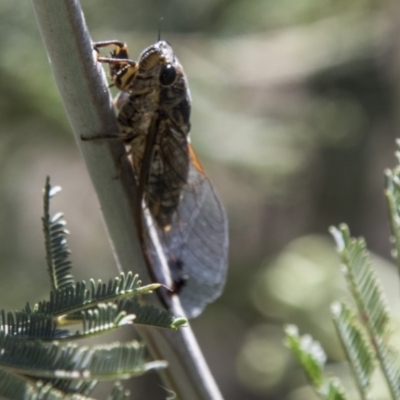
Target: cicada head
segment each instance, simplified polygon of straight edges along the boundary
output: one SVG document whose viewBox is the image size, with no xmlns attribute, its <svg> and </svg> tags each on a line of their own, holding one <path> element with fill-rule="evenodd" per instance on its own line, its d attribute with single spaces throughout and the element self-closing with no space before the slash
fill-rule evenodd
<svg viewBox="0 0 400 400">
<path fill-rule="evenodd" d="M 140 54 L 139 59 L 134 65 L 128 64 L 122 67 L 118 65 L 109 67 L 114 69 L 111 73 L 113 81 L 121 91 L 115 102 L 121 117 L 133 122 L 136 131 L 144 131 L 149 126 L 150 118 L 154 117 L 155 113 L 165 113 L 186 135 L 190 129 L 190 113 L 191 97 L 183 67 L 175 55 L 171 46 L 165 41 L 159 41 L 148 47 Z M 128 57 L 125 45 L 114 50 L 112 58 L 119 58 Z M 140 119 L 141 127 L 137 126 L 138 115 L 142 115 Z"/>
<path fill-rule="evenodd" d="M 167 109 L 174 107 L 186 98 L 190 105 L 190 95 L 186 77 L 183 68 L 175 55 L 171 46 L 165 41 L 159 41 L 144 50 L 141 54 L 138 61 L 138 70 L 129 87 L 129 93 L 140 95 L 146 94 L 156 102 L 158 107 L 161 105 Z"/>
</svg>

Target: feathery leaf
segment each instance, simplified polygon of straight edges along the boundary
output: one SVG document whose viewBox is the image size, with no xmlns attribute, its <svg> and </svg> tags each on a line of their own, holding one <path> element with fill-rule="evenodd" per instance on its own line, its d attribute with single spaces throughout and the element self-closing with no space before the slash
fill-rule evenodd
<svg viewBox="0 0 400 400">
<path fill-rule="evenodd" d="M 95 308 L 87 310 L 81 312 L 82 323 L 83 325 L 82 331 L 78 331 L 65 339 L 69 340 L 73 340 L 87 338 L 113 331 L 125 325 L 132 324 L 135 318 L 134 314 L 127 315 L 126 311 L 119 311 L 117 305 L 114 303 L 100 303 Z"/>
<path fill-rule="evenodd" d="M 344 303 L 337 302 L 332 305 L 332 310 L 333 320 L 339 336 L 346 353 L 357 382 L 358 387 L 363 399 L 368 398 L 368 392 L 371 381 L 371 377 L 375 367 L 375 362 L 374 353 L 371 347 L 365 332 L 363 328 L 358 321 L 355 313 Z"/>
<path fill-rule="evenodd" d="M 107 400 L 128 400 L 130 394 L 129 390 L 124 389 L 124 388 L 118 380 L 114 385 L 112 389 L 112 391 L 108 397 Z"/>
<path fill-rule="evenodd" d="M 63 346 L 56 342 L 46 345 L 39 341 L 30 341 L 17 336 L 10 336 L 0 333 L 0 364 L 1 368 L 13 373 L 47 379 L 88 381 L 101 380 L 127 379 L 133 376 L 140 375 L 151 369 L 166 368 L 166 362 L 161 361 L 144 362 L 144 346 L 134 340 L 125 344 L 115 343 L 110 345 L 94 346 L 90 348 L 70 344 Z"/>
<path fill-rule="evenodd" d="M 122 310 L 129 314 L 133 314 L 136 315 L 134 322 L 136 324 L 148 325 L 161 328 L 169 328 L 176 329 L 176 326 L 181 326 L 180 322 L 182 319 L 184 323 L 187 323 L 187 320 L 183 318 L 176 318 L 172 315 L 170 311 L 166 310 L 158 309 L 152 305 L 144 304 L 139 303 L 136 298 L 132 298 L 118 303 L 118 310 L 122 311 Z"/>
<path fill-rule="evenodd" d="M 392 234 L 391 241 L 393 243 L 393 247 L 392 253 L 397 262 L 397 266 L 400 272 L 400 152 L 397 150 L 396 155 L 398 161 L 398 165 L 392 170 L 385 170 L 385 195 L 387 202 L 389 213 Z M 400 146 L 400 140 L 397 138 L 397 145 Z"/>
<path fill-rule="evenodd" d="M 49 314 L 55 317 L 71 313 L 75 313 L 95 306 L 100 303 L 106 303 L 134 296 L 151 293 L 161 285 L 153 284 L 141 286 L 142 282 L 139 279 L 138 275 L 133 275 L 131 271 L 126 274 L 122 273 L 113 280 L 109 281 L 108 285 L 104 284 L 100 279 L 96 284 L 94 280 L 90 280 L 90 288 L 86 288 L 86 281 L 78 282 L 73 286 L 69 286 L 62 290 L 54 291 L 50 292 L 50 301 L 43 301 L 35 305 L 34 312 L 45 314 Z"/>
<path fill-rule="evenodd" d="M 379 362 L 393 398 L 397 400 L 400 400 L 400 373 L 398 364 L 391 355 L 393 353 L 389 349 L 386 343 L 386 337 L 388 333 L 389 317 L 387 302 L 375 272 L 372 268 L 364 240 L 351 238 L 349 230 L 346 225 L 341 225 L 339 229 L 335 228 L 331 228 L 331 232 L 335 239 L 342 262 L 345 268 L 345 275 L 361 316 L 377 355 Z"/>
<path fill-rule="evenodd" d="M 285 342 L 287 347 L 291 349 L 298 361 L 305 371 L 309 380 L 317 392 L 323 400 L 347 400 L 348 398 L 339 380 L 325 377 L 323 372 L 323 368 L 326 362 L 326 356 L 322 348 L 319 343 L 313 340 L 311 336 L 307 335 L 300 337 L 296 326 L 292 325 L 285 326 Z"/>
<path fill-rule="evenodd" d="M 6 313 L 3 309 L 0 312 L 0 332 L 3 332 L 8 335 L 25 337 L 31 339 L 39 338 L 42 340 L 52 340 L 69 336 L 69 330 L 61 330 L 56 328 L 56 323 L 52 316 L 50 315 L 28 312 L 24 310 Z"/>
<path fill-rule="evenodd" d="M 66 223 L 61 212 L 51 217 L 50 214 L 50 198 L 54 196 L 62 188 L 58 187 L 52 187 L 50 184 L 50 178 L 47 177 L 44 189 L 44 214 L 42 219 L 45 243 L 47 267 L 53 290 L 58 290 L 75 285 L 73 277 L 70 272 L 72 268 L 69 258 L 70 252 L 67 243 L 67 236 L 69 233 L 65 228 Z"/>
<path fill-rule="evenodd" d="M 45 384 L 39 381 L 35 382 L 30 381 L 23 377 L 17 376 L 3 370 L 0 370 L 0 397 L 10 400 L 22 400 L 20 399 L 29 400 L 94 400 L 90 398 L 79 394 L 66 394 L 66 393 L 54 388 L 49 382 Z"/>
<path fill-rule="evenodd" d="M 387 332 L 389 317 L 387 302 L 375 272 L 371 266 L 369 255 L 365 242 L 362 238 L 358 239 L 351 238 L 349 230 L 346 225 L 341 225 L 339 229 L 332 227 L 330 230 L 337 244 L 339 253 L 345 270 L 345 276 L 352 294 L 355 300 L 361 316 L 365 321 L 371 332 L 381 336 Z"/>
</svg>

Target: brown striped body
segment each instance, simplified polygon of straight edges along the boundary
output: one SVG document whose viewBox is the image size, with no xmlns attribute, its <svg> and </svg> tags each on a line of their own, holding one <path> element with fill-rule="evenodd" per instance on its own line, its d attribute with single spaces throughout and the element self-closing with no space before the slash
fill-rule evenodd
<svg viewBox="0 0 400 400">
<path fill-rule="evenodd" d="M 165 41 L 160 41 L 142 52 L 136 66 L 125 70 L 114 68 L 112 78 L 121 91 L 115 102 L 116 106 L 119 110 L 118 121 L 121 131 L 126 137 L 126 141 L 131 149 L 135 173 L 138 179 L 141 175 L 146 146 L 151 146 L 150 162 L 144 177 L 144 200 L 157 224 L 164 229 L 169 229 L 173 215 L 179 205 L 182 189 L 187 181 L 189 166 L 189 156 L 188 135 L 190 127 L 190 97 L 184 72 L 171 47 Z M 173 77 L 164 83 L 161 77 L 165 70 Z M 150 130 L 151 124 L 155 121 L 154 127 Z M 115 59 L 118 54 L 112 55 Z"/>
</svg>

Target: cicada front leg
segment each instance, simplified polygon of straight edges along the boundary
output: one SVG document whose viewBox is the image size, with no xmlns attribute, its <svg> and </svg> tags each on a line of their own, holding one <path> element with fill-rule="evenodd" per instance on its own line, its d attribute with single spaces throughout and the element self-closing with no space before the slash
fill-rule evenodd
<svg viewBox="0 0 400 400">
<path fill-rule="evenodd" d="M 95 42 L 91 45 L 98 55 L 97 60 L 100 62 L 109 64 L 110 70 L 110 76 L 113 83 L 121 92 L 127 94 L 127 87 L 138 69 L 138 65 L 136 61 L 129 59 L 127 45 L 121 41 L 113 40 L 108 41 Z M 129 144 L 133 138 L 131 133 L 120 132 L 113 134 L 102 134 L 89 137 L 81 136 L 82 141 L 89 141 L 103 139 L 120 140 L 125 144 Z M 104 47 L 108 47 L 110 46 L 114 46 L 114 50 L 110 53 L 110 57 L 104 57 L 100 56 L 100 49 Z"/>
<path fill-rule="evenodd" d="M 103 57 L 98 55 L 97 60 L 100 62 L 109 64 L 110 72 L 110 77 L 113 83 L 109 86 L 115 86 L 122 91 L 129 91 L 129 85 L 136 74 L 138 70 L 138 63 L 135 61 L 129 58 L 127 45 L 122 42 L 114 40 L 109 41 L 95 42 L 93 44 L 93 49 L 100 55 L 99 49 L 104 47 L 115 46 L 114 50 L 110 54 L 111 57 Z"/>
<path fill-rule="evenodd" d="M 116 140 L 120 141 L 125 144 L 133 139 L 129 136 L 124 133 L 116 133 L 114 134 L 101 134 L 93 136 L 87 136 L 81 135 L 81 140 L 84 141 L 112 140 Z M 125 150 L 120 156 L 117 162 L 117 174 L 112 178 L 116 180 L 120 179 L 122 172 L 122 166 L 125 160 L 132 164 L 131 159 L 131 153 L 132 153 L 131 149 L 125 146 Z"/>
</svg>

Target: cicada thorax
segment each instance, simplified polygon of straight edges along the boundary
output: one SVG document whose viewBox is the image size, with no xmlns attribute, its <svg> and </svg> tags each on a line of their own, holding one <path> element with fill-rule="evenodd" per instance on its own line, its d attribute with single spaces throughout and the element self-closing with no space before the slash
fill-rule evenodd
<svg viewBox="0 0 400 400">
<path fill-rule="evenodd" d="M 110 66 L 111 77 L 117 86 L 123 90 L 116 98 L 115 103 L 118 110 L 118 121 L 120 129 L 126 138 L 126 142 L 130 148 L 135 174 L 138 180 L 143 180 L 143 199 L 157 225 L 167 231 L 178 207 L 183 187 L 187 182 L 190 161 L 188 135 L 190 128 L 190 95 L 183 69 L 174 55 L 171 48 L 166 42 L 161 41 L 143 51 L 136 65 L 124 65 Z M 113 58 L 129 58 L 125 48 L 119 48 L 112 53 Z M 146 168 L 145 174 L 141 174 L 144 163 Z"/>
</svg>

